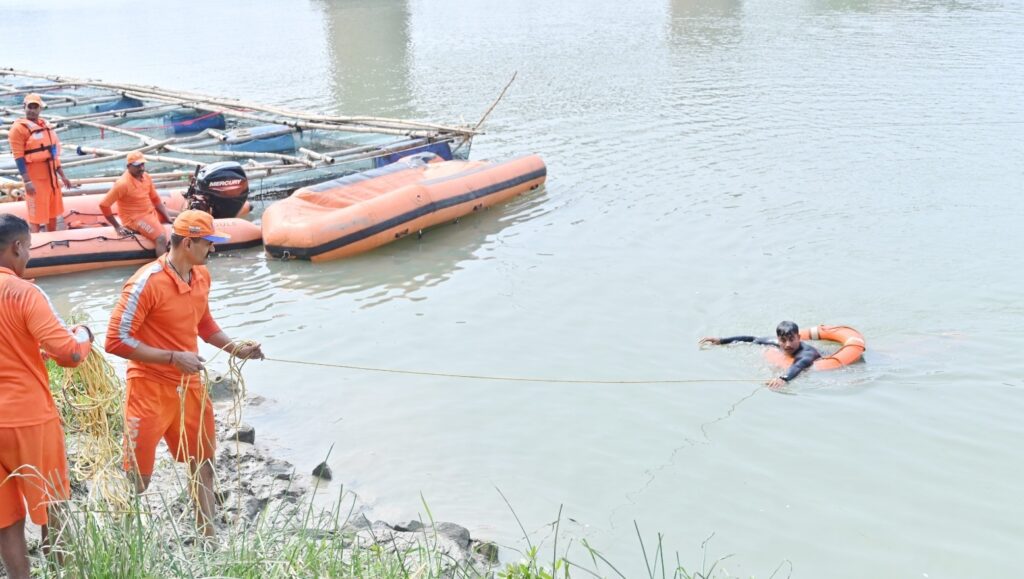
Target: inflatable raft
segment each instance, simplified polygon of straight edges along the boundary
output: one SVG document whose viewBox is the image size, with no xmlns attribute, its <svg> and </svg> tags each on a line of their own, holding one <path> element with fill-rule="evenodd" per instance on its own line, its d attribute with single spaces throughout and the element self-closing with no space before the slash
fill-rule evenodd
<svg viewBox="0 0 1024 579">
<path fill-rule="evenodd" d="M 73 196 L 65 196 L 63 200 L 64 207 L 63 222 L 65 227 L 69 229 L 76 229 L 88 227 L 101 227 L 109 225 L 99 209 L 99 204 L 105 195 L 105 193 Z M 166 208 L 172 211 L 181 211 L 185 209 L 186 202 L 183 194 L 185 190 L 161 191 L 157 190 Z M 13 214 L 27 220 L 27 209 L 25 201 L 16 202 L 0 203 L 0 214 L 5 213 Z M 236 217 L 243 216 L 250 212 L 250 206 L 247 201 Z M 114 215 L 118 216 L 116 203 L 112 208 Z"/>
<path fill-rule="evenodd" d="M 27 278 L 39 277 L 121 266 L 140 265 L 155 259 L 154 243 L 141 236 L 121 236 L 111 227 L 90 227 L 32 234 L 32 245 L 30 259 L 25 274 Z M 216 244 L 216 251 L 225 251 L 261 245 L 260 227 L 250 222 L 236 218 L 215 219 L 216 229 L 230 234 L 231 238 L 228 242 Z M 169 240 L 171 232 L 171 224 L 164 224 L 165 231 Z"/>
<path fill-rule="evenodd" d="M 546 181 L 546 166 L 539 156 L 529 155 L 503 162 L 442 160 L 432 153 L 423 153 L 403 158 L 394 164 L 299 189 L 290 197 L 270 206 L 261 217 L 266 252 L 275 257 L 323 261 L 342 258 L 370 250 L 431 226 L 450 221 L 540 187 Z"/>
</svg>

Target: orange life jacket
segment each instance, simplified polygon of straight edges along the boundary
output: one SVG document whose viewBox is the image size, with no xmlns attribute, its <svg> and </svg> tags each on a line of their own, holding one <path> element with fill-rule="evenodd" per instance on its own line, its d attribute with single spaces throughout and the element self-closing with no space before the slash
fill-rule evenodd
<svg viewBox="0 0 1024 579">
<path fill-rule="evenodd" d="M 29 131 L 29 135 L 24 152 L 24 161 L 29 164 L 43 162 L 51 162 L 57 159 L 54 154 L 54 145 L 59 146 L 59 140 L 51 127 L 44 123 L 41 125 L 24 118 L 15 120 L 15 124 L 21 124 Z"/>
</svg>

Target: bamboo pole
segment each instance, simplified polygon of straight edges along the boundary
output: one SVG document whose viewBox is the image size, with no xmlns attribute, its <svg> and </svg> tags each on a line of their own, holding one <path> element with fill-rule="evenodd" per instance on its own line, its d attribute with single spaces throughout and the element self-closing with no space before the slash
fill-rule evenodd
<svg viewBox="0 0 1024 579">
<path fill-rule="evenodd" d="M 158 139 L 132 129 L 128 129 L 115 125 L 111 125 L 78 119 L 68 122 L 75 124 L 96 128 L 122 134 L 136 138 L 148 145 L 153 143 L 158 142 Z M 171 145 L 175 145 L 209 138 L 204 131 L 196 134 L 170 138 L 159 141 Z M 192 152 L 186 147 L 176 147 L 183 150 L 173 152 Z M 62 119 L 58 117 L 56 119 L 61 122 L 66 122 L 66 119 Z M 173 150 L 168 145 L 167 150 Z"/>
<path fill-rule="evenodd" d="M 109 117 L 120 118 L 126 118 L 134 117 L 136 112 L 155 112 L 161 109 L 179 109 L 183 106 L 188 109 L 188 106 L 177 103 L 164 103 L 157 105 L 149 105 L 141 107 L 136 107 L 111 111 L 98 112 L 67 116 L 63 117 L 65 121 L 84 119 L 89 119 Z M 142 119 L 146 116 L 140 116 Z"/>
<path fill-rule="evenodd" d="M 186 102 L 190 101 L 235 110 L 244 109 L 285 116 L 302 120 L 326 123 L 371 125 L 380 124 L 382 128 L 409 130 L 428 130 L 459 133 L 466 133 L 465 128 L 378 117 L 345 117 L 317 115 L 276 107 L 244 102 L 234 99 L 226 99 L 178 91 L 171 91 L 154 87 L 96 82 L 92 82 L 92 86 L 120 91 L 126 96 L 145 99 L 168 98 Z"/>
<path fill-rule="evenodd" d="M 357 116 L 336 116 L 313 114 L 277 107 L 245 102 L 235 99 L 225 99 L 192 93 L 162 89 L 155 87 L 142 87 L 135 85 L 113 85 L 106 83 L 99 83 L 96 85 L 116 90 L 120 89 L 138 93 L 145 93 L 172 98 L 192 100 L 238 109 L 245 109 L 291 117 L 314 122 L 370 124 L 378 123 L 395 128 L 427 129 L 436 131 L 462 133 L 468 130 L 462 127 L 454 127 L 430 123 L 381 117 Z"/>
<path fill-rule="evenodd" d="M 247 159 L 251 158 L 274 159 L 305 165 L 311 168 L 316 165 L 312 162 L 292 156 L 275 153 L 263 152 L 249 152 L 197 149 L 176 146 L 172 143 L 193 140 L 197 137 L 203 138 L 203 132 L 193 136 L 180 138 L 174 138 L 161 141 L 161 148 L 169 152 L 173 152 L 192 155 L 216 156 Z M 137 138 L 147 145 L 151 145 L 157 142 L 154 138 L 131 130 L 90 121 L 76 120 L 74 123 L 112 131 Z"/>
<path fill-rule="evenodd" d="M 129 136 L 140 139 L 144 143 L 149 144 L 156 139 L 149 136 L 130 129 L 126 129 L 121 127 L 79 119 L 71 121 L 56 117 L 53 122 L 69 122 L 75 124 L 104 130 Z M 169 140 L 173 142 L 173 138 Z"/>
<path fill-rule="evenodd" d="M 171 145 L 167 145 L 162 148 L 170 152 L 184 153 L 194 155 L 216 156 L 247 159 L 251 158 L 270 159 L 278 159 L 284 161 L 305 165 L 311 168 L 316 167 L 315 163 L 301 158 L 277 153 L 263 152 L 230 151 L 220 150 L 193 149 Z"/>
<path fill-rule="evenodd" d="M 367 152 L 378 151 L 386 149 L 391 152 L 418 147 L 431 143 L 428 138 L 417 138 L 415 139 L 407 139 L 385 144 L 377 144 L 360 146 L 336 151 L 330 151 L 324 154 L 334 157 L 336 161 L 351 155 Z"/>
<path fill-rule="evenodd" d="M 388 156 L 394 153 L 403 151 L 414 147 L 399 146 L 394 144 L 389 147 L 374 147 L 370 150 L 356 152 L 346 155 L 341 155 L 334 157 L 335 161 L 335 165 L 341 165 L 358 161 Z"/>
<path fill-rule="evenodd" d="M 193 171 L 178 171 L 174 172 L 149 173 L 151 179 L 156 187 L 167 186 L 175 185 L 175 181 L 179 181 L 183 178 L 191 177 Z M 115 176 L 93 177 L 86 178 L 70 179 L 73 185 L 80 185 L 113 182 L 120 178 L 120 174 Z"/>
<path fill-rule="evenodd" d="M 3 191 L 8 194 L 12 191 L 18 189 L 24 189 L 24 183 L 20 180 L 13 180 L 4 178 L 0 178 L 0 191 Z"/>
<path fill-rule="evenodd" d="M 105 95 L 81 99 L 69 96 L 62 96 L 44 100 L 45 107 L 48 109 L 53 108 L 66 108 L 76 106 L 81 106 L 93 104 L 100 104 L 110 102 L 114 102 L 123 98 L 119 95 L 113 95 L 109 96 Z"/>
<path fill-rule="evenodd" d="M 13 87 L 9 89 L 5 85 L 2 89 L 5 96 L 15 96 L 24 94 L 48 92 L 54 90 L 76 86 L 78 86 L 72 83 L 57 83 L 57 84 L 37 86 L 35 87 Z"/>
<path fill-rule="evenodd" d="M 7 69 L 0 71 L 0 76 L 16 74 L 29 77 L 47 79 L 63 86 L 86 86 L 114 91 L 122 96 L 163 103 L 122 110 L 54 118 L 55 122 L 107 130 L 138 139 L 143 146 L 134 150 L 145 152 L 162 149 L 179 154 L 274 160 L 271 164 L 247 164 L 245 170 L 279 174 L 292 171 L 312 169 L 333 163 L 342 164 L 384 156 L 433 141 L 451 141 L 461 137 L 457 150 L 469 141 L 501 99 L 514 79 L 516 74 L 473 129 L 376 117 L 345 117 L 313 114 L 178 91 L 172 91 L 151 87 L 69 79 Z M 95 122 L 107 117 L 126 118 L 137 112 L 147 113 L 166 108 L 189 108 L 202 112 L 220 113 L 233 118 L 282 125 L 294 130 L 321 130 L 333 132 L 368 133 L 406 137 L 400 141 L 384 145 L 364 145 L 322 154 L 304 147 L 298 150 L 305 158 L 274 153 L 211 150 L 190 148 L 181 144 L 211 137 L 219 141 L 227 140 L 229 135 L 211 129 L 192 136 L 167 139 L 161 141 L 139 132 L 103 122 Z M 70 167 L 106 162 L 127 156 L 131 151 L 82 146 L 81 151 L 98 155 L 97 158 L 68 162 L 63 166 Z M 152 161 L 191 166 L 203 166 L 203 162 L 166 156 L 149 155 Z M 0 171 L 1 176 L 13 171 Z"/>
<path fill-rule="evenodd" d="M 71 167 L 112 161 L 121 158 L 125 158 L 132 152 L 146 153 L 150 151 L 158 149 L 166 145 L 166 141 L 160 141 L 150 145 L 128 151 L 95 147 L 81 146 L 77 148 L 84 153 L 98 155 L 99 157 L 92 159 L 62 163 L 62 167 Z M 198 161 L 158 155 L 149 155 L 146 159 L 156 162 L 189 166 L 193 167 L 206 165 Z"/>
<path fill-rule="evenodd" d="M 224 115 L 272 124 L 278 124 L 301 129 L 320 129 L 358 133 L 371 133 L 410 136 L 428 136 L 436 134 L 436 131 L 417 129 L 408 130 L 402 129 L 384 128 L 354 125 L 344 125 L 288 119 L 277 117 L 267 118 L 251 113 L 228 109 L 211 107 L 204 104 L 196 104 L 195 109 L 210 112 L 220 112 Z"/>
<path fill-rule="evenodd" d="M 80 84 L 117 91 L 123 91 L 126 96 L 130 92 L 142 95 L 149 98 L 160 97 L 182 100 L 189 100 L 236 109 L 245 109 L 295 118 L 305 121 L 344 124 L 352 123 L 363 125 L 382 124 L 381 128 L 407 128 L 411 130 L 429 130 L 459 134 L 474 133 L 471 129 L 381 117 L 350 117 L 313 114 L 277 107 L 245 102 L 235 99 L 226 99 L 182 91 L 172 91 L 153 86 L 111 83 L 99 81 L 84 81 L 57 76 L 7 69 L 8 73 L 35 78 L 41 78 L 57 82 L 76 82 Z"/>
<path fill-rule="evenodd" d="M 509 81 L 504 87 L 498 96 L 488 109 L 485 112 L 479 121 L 473 127 L 474 131 L 478 129 L 485 121 L 504 96 L 516 78 L 518 71 L 514 71 L 513 75 Z M 465 145 L 472 137 L 467 137 L 462 139 L 462 140 L 456 148 L 451 151 L 453 155 Z"/>
<path fill-rule="evenodd" d="M 122 158 L 126 158 L 129 153 L 136 151 L 144 153 L 161 148 L 165 145 L 167 141 L 159 141 L 146 146 L 126 151 L 86 146 L 78 146 L 77 150 L 82 153 L 96 155 L 92 158 L 75 161 L 62 162 L 62 168 L 70 168 L 110 162 Z M 150 155 L 148 159 L 158 162 L 165 162 L 169 164 L 185 165 L 193 167 L 206 165 L 201 162 L 170 157 Z M 0 175 L 13 175 L 18 173 L 17 169 L 0 170 Z"/>
<path fill-rule="evenodd" d="M 322 161 L 327 164 L 333 164 L 335 160 L 334 158 L 328 155 L 317 152 L 306 148 L 300 147 L 298 151 L 314 159 Z"/>
</svg>

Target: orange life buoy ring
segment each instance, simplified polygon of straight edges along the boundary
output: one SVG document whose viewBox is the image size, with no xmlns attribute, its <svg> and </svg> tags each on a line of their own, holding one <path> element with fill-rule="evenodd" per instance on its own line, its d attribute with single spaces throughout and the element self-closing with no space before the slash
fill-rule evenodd
<svg viewBox="0 0 1024 579">
<path fill-rule="evenodd" d="M 816 370 L 834 370 L 850 364 L 859 360 L 866 349 L 866 345 L 863 335 L 855 329 L 848 326 L 837 326 L 820 325 L 800 330 L 800 336 L 801 340 L 823 340 L 841 343 L 840 349 L 831 355 L 822 357 L 814 362 L 812 368 Z M 795 359 L 776 348 L 772 348 L 766 351 L 766 357 L 770 363 L 783 367 L 791 365 Z"/>
</svg>

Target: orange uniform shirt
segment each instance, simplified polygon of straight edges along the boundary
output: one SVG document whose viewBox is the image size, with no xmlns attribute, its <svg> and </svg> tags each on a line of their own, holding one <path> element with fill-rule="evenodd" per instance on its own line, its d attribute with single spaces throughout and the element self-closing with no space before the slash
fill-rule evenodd
<svg viewBox="0 0 1024 579">
<path fill-rule="evenodd" d="M 157 217 L 156 207 L 161 202 L 149 173 L 143 173 L 142 178 L 138 179 L 132 176 L 126 170 L 100 202 L 100 208 L 109 208 L 116 202 L 118 208 L 117 212 L 122 221 L 129 222 L 137 222 L 150 215 Z"/>
<path fill-rule="evenodd" d="M 61 366 L 74 367 L 87 357 L 92 345 L 84 328 L 73 332 L 61 321 L 45 293 L 34 284 L 15 275 L 12 270 L 0 266 L 0 426 L 5 428 L 37 425 L 59 417 L 50 392 L 48 375 L 40 351 L 40 347 Z"/>
<path fill-rule="evenodd" d="M 106 352 L 127 358 L 141 343 L 160 349 L 198 353 L 198 336 L 207 339 L 221 330 L 209 312 L 208 299 L 211 280 L 206 266 L 193 266 L 191 284 L 186 284 L 167 263 L 165 254 L 155 261 L 140 268 L 125 284 L 108 326 L 105 345 Z M 177 387 L 184 375 L 172 364 L 152 364 L 129 360 L 127 374 L 128 379 L 139 377 Z M 190 387 L 199 387 L 201 383 L 197 374 L 189 377 Z"/>
</svg>

